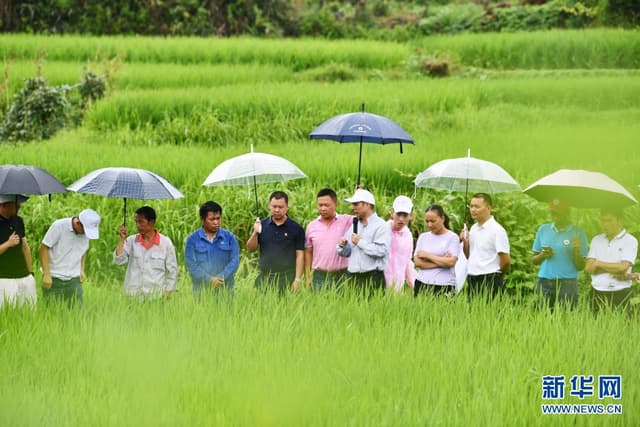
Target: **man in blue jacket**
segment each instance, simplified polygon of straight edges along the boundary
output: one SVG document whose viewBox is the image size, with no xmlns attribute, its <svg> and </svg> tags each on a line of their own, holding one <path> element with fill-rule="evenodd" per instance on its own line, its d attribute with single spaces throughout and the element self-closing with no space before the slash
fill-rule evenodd
<svg viewBox="0 0 640 427">
<path fill-rule="evenodd" d="M 235 281 L 235 274 L 239 265 L 239 246 L 235 235 L 230 231 L 222 228 L 222 206 L 212 201 L 208 201 L 201 206 L 199 211 L 202 227 L 187 237 L 185 251 L 185 258 L 188 270 L 192 279 L 194 296 L 199 296 L 203 289 L 218 291 L 225 289 L 232 294 Z"/>
</svg>

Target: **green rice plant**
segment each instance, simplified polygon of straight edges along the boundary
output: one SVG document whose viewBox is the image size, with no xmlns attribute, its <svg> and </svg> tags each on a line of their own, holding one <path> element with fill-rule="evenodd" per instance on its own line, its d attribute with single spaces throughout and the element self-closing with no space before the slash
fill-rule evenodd
<svg viewBox="0 0 640 427">
<path fill-rule="evenodd" d="M 460 64 L 475 67 L 501 69 L 559 69 L 582 68 L 588 69 L 601 68 L 621 68 L 636 69 L 640 67 L 640 34 L 636 31 L 628 31 L 617 29 L 596 29 L 592 30 L 556 30 L 540 32 L 465 34 L 450 36 L 427 37 L 412 43 L 429 53 L 438 55 L 449 54 Z"/>
<path fill-rule="evenodd" d="M 409 47 L 395 43 L 358 40 L 348 40 L 328 41 L 317 39 L 282 39 L 278 40 L 251 38 L 199 38 L 123 37 L 53 36 L 38 36 L 18 34 L 2 34 L 0 38 L 0 55 L 8 59 L 32 59 L 37 57 L 40 52 L 46 52 L 46 60 L 83 62 L 103 58 L 110 58 L 118 56 L 129 62 L 196 64 L 206 63 L 213 64 L 246 64 L 253 63 L 285 66 L 296 71 L 324 65 L 333 62 L 348 64 L 357 68 L 385 68 L 399 65 L 409 54 Z"/>
</svg>

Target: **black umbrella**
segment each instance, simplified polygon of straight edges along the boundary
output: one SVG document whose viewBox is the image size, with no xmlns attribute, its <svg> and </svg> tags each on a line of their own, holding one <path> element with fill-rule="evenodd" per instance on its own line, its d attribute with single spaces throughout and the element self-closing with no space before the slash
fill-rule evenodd
<svg viewBox="0 0 640 427">
<path fill-rule="evenodd" d="M 0 194 L 17 194 L 38 195 L 67 192 L 65 186 L 56 178 L 46 171 L 38 167 L 21 165 L 2 165 L 0 168 Z"/>
</svg>

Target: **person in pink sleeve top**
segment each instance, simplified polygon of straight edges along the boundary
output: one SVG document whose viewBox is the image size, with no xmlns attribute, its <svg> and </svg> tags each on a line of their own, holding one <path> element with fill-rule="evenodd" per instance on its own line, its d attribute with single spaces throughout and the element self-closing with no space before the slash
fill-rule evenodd
<svg viewBox="0 0 640 427">
<path fill-rule="evenodd" d="M 349 259 L 338 255 L 336 251 L 336 245 L 353 224 L 353 217 L 349 215 L 336 213 L 337 201 L 337 195 L 332 189 L 326 188 L 319 191 L 317 198 L 317 206 L 319 217 L 309 223 L 306 229 L 305 248 L 305 268 L 307 283 L 311 283 L 314 291 L 318 291 L 326 287 L 339 286 L 344 279 Z"/>
<path fill-rule="evenodd" d="M 390 225 L 392 238 L 390 248 L 389 259 L 384 271 L 386 285 L 388 289 L 392 289 L 397 292 L 403 291 L 405 283 L 413 289 L 416 274 L 414 264 L 412 261 L 413 247 L 413 236 L 407 225 L 412 216 L 411 214 L 413 206 L 411 199 L 405 196 L 398 196 L 394 201 L 391 214 L 392 219 L 387 223 Z"/>
<path fill-rule="evenodd" d="M 456 287 L 455 265 L 460 251 L 460 244 L 458 235 L 449 229 L 449 219 L 440 205 L 432 204 L 425 210 L 425 222 L 430 231 L 419 235 L 414 256 L 414 263 L 419 268 L 414 288 L 414 297 L 423 292 L 429 292 L 433 294 L 442 294 L 453 295 Z"/>
</svg>

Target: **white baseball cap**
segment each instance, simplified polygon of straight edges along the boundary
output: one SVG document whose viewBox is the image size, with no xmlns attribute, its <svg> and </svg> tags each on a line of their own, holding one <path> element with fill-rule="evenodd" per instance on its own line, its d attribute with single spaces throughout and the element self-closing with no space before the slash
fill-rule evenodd
<svg viewBox="0 0 640 427">
<path fill-rule="evenodd" d="M 88 239 L 94 240 L 99 238 L 99 226 L 101 219 L 98 213 L 91 209 L 84 209 L 78 216 L 79 220 L 83 226 L 84 232 Z"/>
<path fill-rule="evenodd" d="M 396 213 L 404 213 L 411 214 L 413 206 L 411 199 L 406 196 L 402 195 L 397 197 L 396 197 L 393 203 L 393 211 Z"/>
<path fill-rule="evenodd" d="M 362 189 L 357 189 L 352 197 L 345 199 L 345 202 L 352 203 L 364 202 L 371 205 L 375 205 L 375 199 L 372 193 L 366 190 Z"/>
<path fill-rule="evenodd" d="M 12 202 L 23 203 L 27 201 L 28 197 L 23 195 L 17 194 L 4 194 L 0 195 L 0 203 L 8 203 Z"/>
</svg>

